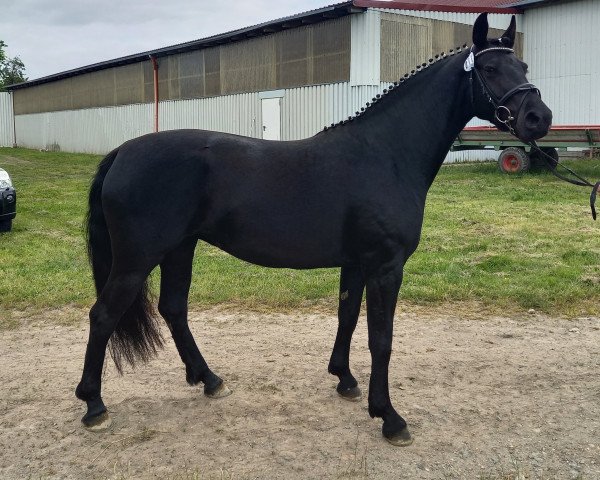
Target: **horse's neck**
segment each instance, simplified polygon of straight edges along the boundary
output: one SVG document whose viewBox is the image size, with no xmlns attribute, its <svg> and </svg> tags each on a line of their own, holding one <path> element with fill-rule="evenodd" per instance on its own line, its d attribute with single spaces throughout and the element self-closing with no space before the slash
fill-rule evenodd
<svg viewBox="0 0 600 480">
<path fill-rule="evenodd" d="M 462 68 L 465 55 L 460 54 L 435 63 L 423 71 L 410 78 L 380 100 L 356 120 L 341 128 L 347 128 L 355 138 L 362 138 L 369 142 L 370 156 L 393 159 L 395 171 L 410 181 L 418 181 L 428 189 L 436 175 L 453 141 L 472 116 L 471 96 L 469 78 Z"/>
</svg>

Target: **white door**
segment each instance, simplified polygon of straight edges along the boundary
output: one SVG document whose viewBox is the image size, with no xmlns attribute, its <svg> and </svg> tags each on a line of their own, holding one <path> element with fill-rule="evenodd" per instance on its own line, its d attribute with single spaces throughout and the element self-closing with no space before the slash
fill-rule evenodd
<svg viewBox="0 0 600 480">
<path fill-rule="evenodd" d="M 281 98 L 262 98 L 262 138 L 269 140 L 280 140 L 281 136 L 281 117 L 280 106 Z"/>
</svg>

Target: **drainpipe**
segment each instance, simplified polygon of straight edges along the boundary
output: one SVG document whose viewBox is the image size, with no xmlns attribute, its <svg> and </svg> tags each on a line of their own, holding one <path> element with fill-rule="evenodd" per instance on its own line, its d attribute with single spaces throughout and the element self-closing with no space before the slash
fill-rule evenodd
<svg viewBox="0 0 600 480">
<path fill-rule="evenodd" d="M 154 96 L 154 131 L 157 132 L 159 131 L 159 96 L 158 73 L 158 63 L 155 57 L 151 55 L 148 55 L 152 63 L 153 69 Z"/>
<path fill-rule="evenodd" d="M 14 91 L 10 91 L 11 102 L 12 108 L 12 112 L 13 134 L 13 148 L 17 148 L 16 127 L 15 113 L 14 104 Z"/>
</svg>

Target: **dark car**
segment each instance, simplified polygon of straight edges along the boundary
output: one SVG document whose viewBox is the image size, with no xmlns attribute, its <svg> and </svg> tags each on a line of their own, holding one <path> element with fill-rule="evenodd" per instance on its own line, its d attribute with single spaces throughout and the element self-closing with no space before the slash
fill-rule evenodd
<svg viewBox="0 0 600 480">
<path fill-rule="evenodd" d="M 12 226 L 12 221 L 16 215 L 16 192 L 12 184 L 10 177 L 6 171 L 0 168 L 0 232 L 7 232 L 11 230 Z"/>
</svg>

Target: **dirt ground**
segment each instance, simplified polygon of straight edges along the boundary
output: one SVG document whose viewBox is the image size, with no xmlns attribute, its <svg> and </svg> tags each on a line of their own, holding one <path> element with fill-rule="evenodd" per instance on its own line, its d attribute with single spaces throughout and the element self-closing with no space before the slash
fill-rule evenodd
<svg viewBox="0 0 600 480">
<path fill-rule="evenodd" d="M 43 326 L 41 319 L 30 326 L 0 333 L 0 479 L 135 479 L 142 478 L 201 479 L 294 478 L 459 479 L 600 479 L 600 318 L 568 320 L 527 314 L 520 318 L 469 318 L 453 314 L 398 313 L 389 381 L 393 403 L 407 420 L 415 440 L 411 447 L 391 447 L 380 435 L 381 421 L 368 417 L 366 396 L 370 367 L 365 318 L 361 318 L 353 342 L 351 363 L 365 395 L 355 404 L 337 397 L 334 378 L 326 372 L 337 320 L 330 314 L 264 314 L 211 310 L 191 314 L 191 327 L 206 358 L 233 391 L 233 395 L 219 400 L 206 399 L 200 388 L 186 385 L 183 368 L 170 337 L 159 357 L 119 378 L 111 360 L 104 371 L 103 396 L 114 422 L 110 430 L 101 434 L 87 431 L 79 423 L 85 407 L 72 393 L 80 377 L 88 326 Z"/>
</svg>

